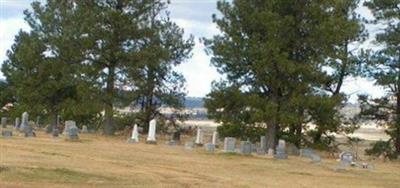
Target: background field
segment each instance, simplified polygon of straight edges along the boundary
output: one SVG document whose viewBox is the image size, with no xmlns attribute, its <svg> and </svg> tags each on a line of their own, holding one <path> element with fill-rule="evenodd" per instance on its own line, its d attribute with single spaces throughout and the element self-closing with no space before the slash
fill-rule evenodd
<svg viewBox="0 0 400 188">
<path fill-rule="evenodd" d="M 375 168 L 373 171 L 353 168 L 346 171 L 334 171 L 338 163 L 335 159 L 323 158 L 322 164 L 312 164 L 308 159 L 292 157 L 288 160 L 279 161 L 268 157 L 258 156 L 245 156 L 219 153 L 211 154 L 204 152 L 201 147 L 191 151 L 186 150 L 181 146 L 166 146 L 162 140 L 158 145 L 148 145 L 143 143 L 133 144 L 127 144 L 125 138 L 119 137 L 107 137 L 92 135 L 81 135 L 80 142 L 72 142 L 59 138 L 54 139 L 40 131 L 37 138 L 27 138 L 17 135 L 10 139 L 0 138 L 0 187 L 137 187 L 361 187 L 391 187 L 396 188 L 400 187 L 400 162 L 390 162 L 374 161 Z"/>
</svg>

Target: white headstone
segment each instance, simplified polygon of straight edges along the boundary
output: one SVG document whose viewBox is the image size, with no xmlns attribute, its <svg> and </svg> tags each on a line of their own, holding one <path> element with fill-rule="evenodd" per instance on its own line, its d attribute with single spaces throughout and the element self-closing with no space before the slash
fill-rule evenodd
<svg viewBox="0 0 400 188">
<path fill-rule="evenodd" d="M 25 111 L 22 115 L 22 120 L 21 124 L 19 128 L 21 129 L 19 130 L 23 132 L 29 125 L 28 120 L 29 122 L 29 114 L 26 112 Z"/>
<path fill-rule="evenodd" d="M 77 128 L 76 123 L 75 121 L 69 120 L 67 121 L 65 121 L 65 125 L 64 129 L 63 134 L 68 135 L 69 130 L 72 128 Z"/>
<path fill-rule="evenodd" d="M 213 145 L 217 145 L 218 138 L 218 134 L 217 131 L 214 131 L 212 137 L 212 143 Z"/>
<path fill-rule="evenodd" d="M 154 119 L 150 121 L 149 125 L 149 129 L 148 133 L 147 142 L 152 143 L 156 142 L 156 120 Z"/>
<path fill-rule="evenodd" d="M 88 127 L 85 125 L 83 125 L 82 128 L 81 133 L 88 133 L 89 131 L 88 132 Z"/>
<path fill-rule="evenodd" d="M 227 152 L 235 152 L 235 149 L 236 139 L 232 137 L 225 137 L 224 142 L 224 150 L 222 151 Z"/>
<path fill-rule="evenodd" d="M 198 145 L 202 145 L 203 143 L 203 133 L 201 128 L 199 126 L 197 129 L 196 142 L 194 142 Z"/>
<path fill-rule="evenodd" d="M 139 142 L 139 138 L 138 127 L 136 123 L 133 128 L 131 137 L 128 142 L 131 143 Z"/>
</svg>

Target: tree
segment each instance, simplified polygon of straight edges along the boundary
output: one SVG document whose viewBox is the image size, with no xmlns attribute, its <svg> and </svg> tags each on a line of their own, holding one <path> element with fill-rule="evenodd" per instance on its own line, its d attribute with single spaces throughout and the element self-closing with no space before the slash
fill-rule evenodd
<svg viewBox="0 0 400 188">
<path fill-rule="evenodd" d="M 73 1 L 49 1 L 44 6 L 37 2 L 32 3 L 33 12 L 25 11 L 25 19 L 28 23 L 31 29 L 30 33 L 21 31 L 16 37 L 15 42 L 7 54 L 8 58 L 4 63 L 2 67 L 2 71 L 6 77 L 16 97 L 16 106 L 21 110 L 30 112 L 33 115 L 43 114 L 51 116 L 51 124 L 55 127 L 57 120 L 57 115 L 62 114 L 67 118 L 72 118 L 83 115 L 98 113 L 99 109 L 96 104 L 92 86 L 84 80 L 78 70 L 82 68 L 79 63 L 83 60 L 84 55 L 77 46 L 85 46 L 86 41 L 79 31 L 82 27 L 79 25 L 71 25 L 72 20 L 76 20 L 80 15 L 76 14 L 76 10 L 72 8 L 74 5 Z"/>
<path fill-rule="evenodd" d="M 325 100 L 326 105 L 317 104 L 313 110 L 316 117 L 322 117 L 325 115 L 332 114 L 326 118 L 324 123 L 318 123 L 315 129 L 311 131 L 314 144 L 321 142 L 322 135 L 328 137 L 327 133 L 332 132 L 350 132 L 354 130 L 352 119 L 348 117 L 343 117 L 339 110 L 347 102 L 345 94 L 342 93 L 342 87 L 346 78 L 350 76 L 358 76 L 358 72 L 359 62 L 358 55 L 360 51 L 359 46 L 366 38 L 368 34 L 366 32 L 362 23 L 361 18 L 356 12 L 356 10 L 359 5 L 359 1 L 349 0 L 337 1 L 334 13 L 337 28 L 335 34 L 331 35 L 338 43 L 331 51 L 328 57 L 323 65 L 325 69 L 328 69 L 326 78 L 323 88 L 330 97 Z M 326 110 L 321 110 L 320 106 L 327 106 Z"/>
<path fill-rule="evenodd" d="M 223 82 L 215 83 L 212 91 L 206 99 L 206 105 L 211 116 L 224 123 L 240 123 L 247 126 L 266 126 L 267 148 L 274 149 L 278 136 L 282 136 L 287 128 L 297 131 L 296 135 L 301 135 L 303 127 L 309 123 L 326 123 L 329 118 L 323 118 L 321 114 L 314 113 L 323 105 L 328 110 L 334 111 L 338 103 L 323 102 L 331 97 L 322 89 L 325 85 L 324 81 L 330 76 L 322 70 L 333 48 L 343 43 L 344 38 L 336 37 L 336 33 L 344 28 L 336 26 L 343 25 L 337 17 L 339 7 L 336 1 L 315 1 L 307 0 L 294 2 L 289 0 L 269 1 L 249 0 L 251 1 L 235 0 L 231 3 L 224 1 L 219 1 L 217 6 L 223 18 L 212 16 L 222 33 L 211 39 L 205 39 L 208 53 L 212 55 L 212 64 L 227 78 Z M 319 122 L 322 118 L 325 122 Z M 244 116 L 248 118 L 240 118 Z"/>
<path fill-rule="evenodd" d="M 400 25 L 399 21 L 400 17 L 400 9 L 398 0 L 372 0 L 365 3 L 365 5 L 369 7 L 376 19 L 373 23 L 385 25 L 384 32 L 376 34 L 376 42 L 380 45 L 380 49 L 367 54 L 364 72 L 366 77 L 371 77 L 375 80 L 375 84 L 386 89 L 386 94 L 383 98 L 372 99 L 366 96 L 360 96 L 359 98 L 361 105 L 361 117 L 378 121 L 378 123 L 387 127 L 386 133 L 391 137 L 385 144 L 379 141 L 379 145 L 373 148 L 378 148 L 381 146 L 385 146 L 390 147 L 380 151 L 390 151 L 386 154 L 394 158 L 400 154 L 400 49 Z"/>
<path fill-rule="evenodd" d="M 162 106 L 178 110 L 184 108 L 185 92 L 185 79 L 181 74 L 173 70 L 174 67 L 179 65 L 188 58 L 194 45 L 192 36 L 185 40 L 184 37 L 184 31 L 169 19 L 169 13 L 165 11 L 167 4 L 154 2 L 152 9 L 152 14 L 147 21 L 149 28 L 148 37 L 143 42 L 143 46 L 139 69 L 139 73 L 135 70 L 129 74 L 132 85 L 137 88 L 134 97 L 135 104 L 139 104 L 141 108 L 141 112 L 139 118 L 145 126 L 146 131 L 149 121 L 156 116 L 161 114 L 158 109 Z"/>
<path fill-rule="evenodd" d="M 2 107 L 3 108 L 6 104 L 14 102 L 14 97 L 11 91 L 9 83 L 4 80 L 0 79 L 0 89 L 2 92 L 0 94 L 0 112 Z"/>
</svg>

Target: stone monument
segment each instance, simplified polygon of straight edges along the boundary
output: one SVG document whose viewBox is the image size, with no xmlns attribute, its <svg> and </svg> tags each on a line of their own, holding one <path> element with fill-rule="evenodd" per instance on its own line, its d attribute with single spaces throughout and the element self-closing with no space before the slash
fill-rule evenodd
<svg viewBox="0 0 400 188">
<path fill-rule="evenodd" d="M 135 143 L 139 142 L 139 138 L 138 127 L 136 123 L 133 128 L 131 136 L 128 140 L 128 143 Z"/>
<path fill-rule="evenodd" d="M 2 116 L 1 121 L 2 128 L 6 128 L 7 126 L 7 117 L 3 117 Z"/>
<path fill-rule="evenodd" d="M 149 125 L 148 136 L 146 142 L 146 143 L 150 144 L 154 144 L 158 143 L 156 141 L 156 120 L 154 119 L 150 121 Z"/>
<path fill-rule="evenodd" d="M 218 144 L 218 132 L 216 131 L 214 131 L 212 137 L 212 144 L 215 146 L 219 145 Z"/>
<path fill-rule="evenodd" d="M 230 137 L 225 137 L 224 142 L 224 147 L 223 152 L 226 152 L 231 153 L 235 152 L 235 150 L 236 138 Z"/>
<path fill-rule="evenodd" d="M 85 134 L 89 132 L 88 129 L 89 128 L 85 125 L 83 125 L 82 128 L 81 133 L 84 133 Z"/>
<path fill-rule="evenodd" d="M 20 123 L 20 119 L 18 116 L 15 120 L 14 130 L 15 128 L 15 130 L 19 130 Z"/>
<path fill-rule="evenodd" d="M 197 129 L 197 132 L 195 144 L 198 146 L 202 146 L 203 144 L 203 133 L 201 128 L 199 126 Z"/>
<path fill-rule="evenodd" d="M 240 153 L 246 155 L 250 155 L 252 151 L 252 143 L 249 141 L 241 141 Z"/>
<path fill-rule="evenodd" d="M 284 140 L 279 140 L 278 143 L 278 145 L 276 149 L 276 154 L 274 156 L 275 159 L 287 159 L 288 157 L 288 155 L 286 153 L 286 144 Z"/>
<path fill-rule="evenodd" d="M 215 150 L 215 145 L 211 143 L 207 143 L 203 145 L 205 146 L 204 147 L 205 151 L 210 152 L 214 152 Z"/>
</svg>

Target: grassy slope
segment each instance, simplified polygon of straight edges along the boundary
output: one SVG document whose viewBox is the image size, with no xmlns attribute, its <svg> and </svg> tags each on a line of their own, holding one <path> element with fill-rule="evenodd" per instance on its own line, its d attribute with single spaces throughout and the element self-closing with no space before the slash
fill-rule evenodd
<svg viewBox="0 0 400 188">
<path fill-rule="evenodd" d="M 207 154 L 201 148 L 194 151 L 187 151 L 182 147 L 173 147 L 162 144 L 156 145 L 147 145 L 143 143 L 135 144 L 127 144 L 123 138 L 108 138 L 92 135 L 81 135 L 81 142 L 70 142 L 60 138 L 54 139 L 40 132 L 37 138 L 25 138 L 18 136 L 8 139 L 0 138 L 0 187 L 116 187 L 361 187 L 391 187 L 396 188 L 400 187 L 400 162 L 385 163 L 374 162 L 376 169 L 372 171 L 357 169 L 352 169 L 342 172 L 336 172 L 332 169 L 338 164 L 334 159 L 324 159 L 321 165 L 312 164 L 306 159 L 294 157 L 284 161 L 279 161 L 266 157 L 253 156 L 247 157 L 238 155 L 216 154 Z"/>
</svg>

